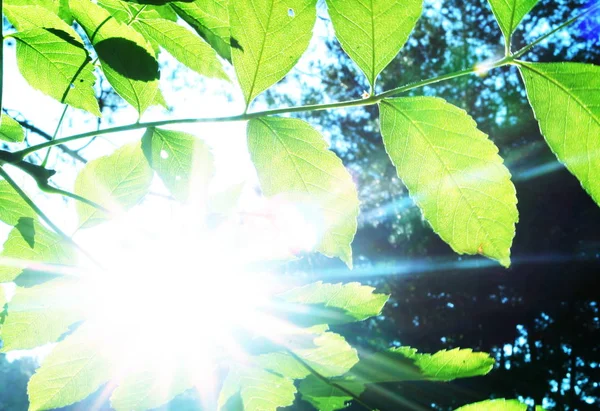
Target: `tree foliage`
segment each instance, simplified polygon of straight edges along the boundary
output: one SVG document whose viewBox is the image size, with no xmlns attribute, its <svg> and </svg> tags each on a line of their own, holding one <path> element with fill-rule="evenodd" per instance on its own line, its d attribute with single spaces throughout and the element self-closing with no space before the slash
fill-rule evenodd
<svg viewBox="0 0 600 411">
<path fill-rule="evenodd" d="M 159 53 L 166 51 L 188 68 L 206 77 L 228 81 L 232 66 L 245 102 L 243 115 L 144 122 L 83 133 L 24 148 L 19 146 L 24 134 L 20 124 L 3 112 L 0 139 L 14 145 L 0 152 L 0 220 L 13 227 L 3 248 L 0 270 L 1 282 L 12 282 L 34 263 L 74 267 L 79 246 L 44 214 L 10 176 L 6 166 L 15 166 L 33 177 L 41 190 L 75 199 L 80 229 L 95 226 L 134 206 L 148 195 L 155 172 L 176 200 L 184 204 L 199 193 L 204 194 L 214 172 L 214 158 L 205 144 L 194 135 L 162 127 L 188 122 L 222 122 L 247 121 L 247 144 L 265 197 L 283 197 L 302 204 L 316 216 L 320 229 L 314 250 L 352 266 L 352 244 L 357 228 L 360 201 L 351 175 L 318 131 L 304 121 L 280 115 L 359 106 L 379 106 L 381 137 L 392 164 L 431 227 L 456 253 L 487 256 L 508 268 L 518 215 L 515 188 L 497 148 L 468 114 L 440 98 L 396 96 L 448 79 L 507 66 L 517 66 L 522 74 L 530 102 L 548 145 L 600 205 L 600 157 L 598 97 L 599 67 L 583 63 L 539 63 L 520 60 L 528 51 L 557 30 L 513 53 L 511 36 L 537 1 L 489 1 L 506 41 L 506 55 L 481 67 L 462 70 L 379 92 L 377 79 L 403 47 L 421 16 L 422 2 L 373 0 L 369 6 L 358 0 L 326 0 L 339 44 L 364 74 L 371 90 L 361 99 L 252 112 L 255 99 L 287 75 L 308 48 L 317 16 L 316 0 L 197 0 L 193 1 L 49 0 L 6 0 L 1 11 L 16 30 L 3 36 L 16 41 L 16 57 L 21 75 L 34 88 L 65 105 L 101 116 L 95 85 L 101 77 L 142 117 L 150 106 L 167 106 L 160 89 Z M 299 397 L 321 410 L 343 410 L 351 400 L 362 404 L 361 395 L 368 385 L 406 381 L 442 381 L 486 375 L 494 364 L 490 356 L 466 348 L 423 354 L 407 346 L 369 355 L 359 352 L 329 326 L 362 321 L 380 314 L 389 296 L 357 283 L 333 284 L 318 282 L 271 295 L 271 303 L 299 327 L 293 331 L 282 329 L 279 336 L 286 342 L 270 341 L 242 361 L 228 361 L 218 400 L 219 410 L 264 411 L 289 406 Z M 28 383 L 30 410 L 50 410 L 79 402 L 106 384 L 115 384 L 110 403 L 115 410 L 150 410 L 199 385 L 185 359 L 173 358 L 173 377 L 167 386 L 152 363 L 123 370 L 96 322 L 82 309 L 81 290 L 90 286 L 85 280 L 62 277 L 28 288 L 19 286 L 7 305 L 1 332 L 4 351 L 33 348 L 48 343 L 59 342 Z M 50 184 L 54 171 L 32 161 L 30 154 L 68 142 L 127 130 L 146 130 L 142 138 L 86 164 L 75 180 L 73 194 Z M 525 409 L 517 400 L 492 400 L 460 408 L 464 410 Z M 590 13 L 590 8 L 556 29 L 563 27 Z"/>
</svg>

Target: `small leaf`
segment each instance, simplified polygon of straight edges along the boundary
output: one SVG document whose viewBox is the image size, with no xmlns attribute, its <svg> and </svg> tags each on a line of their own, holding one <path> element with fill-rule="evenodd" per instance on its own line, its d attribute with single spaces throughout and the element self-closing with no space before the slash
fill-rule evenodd
<svg viewBox="0 0 600 411">
<path fill-rule="evenodd" d="M 231 61 L 230 34 L 228 2 L 221 0 L 197 0 L 192 2 L 178 1 L 170 3 L 172 7 L 182 19 L 192 27 L 201 37 L 205 39 L 220 56 L 227 60 Z"/>
<path fill-rule="evenodd" d="M 11 226 L 16 226 L 18 223 L 20 218 L 24 217 L 28 217 L 32 219 L 36 218 L 35 212 L 31 208 L 12 187 L 9 183 L 3 180 L 0 180 L 0 220 Z M 7 118 L 6 116 L 3 121 Z"/>
<path fill-rule="evenodd" d="M 13 281 L 22 271 L 24 266 L 34 266 L 40 263 L 47 265 L 71 265 L 75 263 L 75 253 L 71 245 L 67 243 L 58 235 L 50 231 L 31 217 L 20 217 L 16 226 L 9 234 L 2 251 L 0 261 L 4 258 L 10 261 L 0 263 L 0 283 Z M 19 266 L 15 265 L 19 261 Z"/>
<path fill-rule="evenodd" d="M 329 14 L 338 39 L 345 51 L 366 75 L 370 85 L 374 87 L 377 77 L 381 72 L 396 56 L 406 42 L 421 14 L 422 8 L 422 0 L 375 0 L 364 2 L 360 0 L 327 0 Z"/>
<path fill-rule="evenodd" d="M 240 408 L 231 406 L 236 400 L 236 396 L 239 395 L 244 411 L 276 411 L 278 408 L 292 405 L 295 397 L 296 389 L 291 379 L 257 368 L 246 367 L 230 370 L 226 379 L 219 397 L 219 410 L 237 410 Z"/>
<path fill-rule="evenodd" d="M 379 315 L 389 296 L 384 294 L 373 294 L 374 288 L 356 283 L 340 284 L 330 284 L 319 282 L 290 290 L 279 296 L 282 302 L 290 304 L 281 308 L 287 309 L 293 314 L 311 322 L 302 324 L 306 326 L 317 324 L 340 324 L 364 320 L 370 317 Z"/>
<path fill-rule="evenodd" d="M 29 411 L 40 411 L 63 407 L 80 401 L 97 390 L 110 379 L 113 367 L 103 345 L 99 339 L 89 334 L 87 328 L 83 326 L 56 346 L 53 350 L 44 360 L 41 366 L 31 378 L 28 384 L 28 391 L 30 406 Z"/>
<path fill-rule="evenodd" d="M 509 39 L 523 18 L 530 12 L 533 7 L 537 4 L 538 0 L 488 0 L 493 12 L 506 39 Z"/>
<path fill-rule="evenodd" d="M 486 353 L 474 352 L 470 349 L 456 349 L 439 351 L 434 354 L 419 354 L 416 349 L 408 347 L 402 347 L 375 354 L 362 360 L 350 371 L 350 375 L 358 381 L 365 383 L 378 383 L 425 380 L 432 381 L 449 381 L 457 379 L 485 375 L 492 370 L 495 361 Z"/>
<path fill-rule="evenodd" d="M 247 107 L 260 94 L 285 76 L 295 65 L 307 48 L 313 33 L 313 29 L 316 19 L 316 0 L 291 0 L 287 1 L 269 0 L 237 0 L 229 2 L 229 7 L 232 43 L 231 48 L 233 62 Z M 294 16 L 289 15 L 289 9 L 294 9 Z"/>
<path fill-rule="evenodd" d="M 0 128 L 0 140 L 11 142 L 20 142 L 24 141 L 24 133 L 23 129 L 20 124 L 8 115 L 2 114 Z"/>
<path fill-rule="evenodd" d="M 342 375 L 349 371 L 359 360 L 356 350 L 351 347 L 341 335 L 331 332 L 327 332 L 314 338 L 314 343 L 315 347 L 305 348 L 289 348 L 299 357 L 322 376 L 327 377 L 333 377 Z M 304 365 L 287 352 L 283 351 L 281 352 L 271 353 L 258 356 L 255 361 L 260 367 L 293 379 L 302 379 L 307 377 L 312 373 Z"/>
<path fill-rule="evenodd" d="M 159 69 L 152 46 L 135 30 L 111 17 L 110 13 L 98 5 L 85 0 L 70 0 L 71 9 L 74 17 L 84 29 L 99 57 L 104 74 L 117 93 L 137 110 L 141 116 L 148 107 L 157 103 L 157 96 L 161 95 L 158 87 Z"/>
<path fill-rule="evenodd" d="M 7 316 L 1 334 L 4 345 L 2 351 L 30 349 L 57 341 L 62 335 L 69 331 L 69 327 L 85 318 L 85 314 L 82 309 L 86 298 L 83 294 L 81 284 L 75 281 L 59 278 L 31 288 L 17 287 L 15 294 L 8 304 Z"/>
<path fill-rule="evenodd" d="M 93 86 L 96 80 L 88 54 L 84 47 L 64 31 L 38 28 L 14 34 L 14 37 L 17 41 L 17 64 L 22 75 L 32 87 L 48 95 L 56 100 L 87 111 L 99 117 L 100 113 Z"/>
<path fill-rule="evenodd" d="M 338 388 L 327 383 L 313 375 L 310 375 L 299 383 L 298 390 L 303 400 L 308 402 L 314 406 L 318 411 L 336 411 L 346 408 L 353 397 Z M 343 388 L 349 390 L 358 397 L 365 389 L 364 384 L 357 382 L 345 382 Z"/>
<path fill-rule="evenodd" d="M 488 400 L 480 402 L 467 405 L 459 408 L 454 411 L 525 411 L 528 409 L 527 405 L 522 403 L 517 400 L 496 399 L 494 400 Z"/>
<path fill-rule="evenodd" d="M 134 23 L 134 27 L 145 34 L 156 42 L 183 64 L 198 73 L 207 77 L 228 80 L 228 77 L 217 57 L 216 53 L 205 41 L 177 23 L 164 19 L 150 19 L 146 20 L 140 20 Z"/>
<path fill-rule="evenodd" d="M 516 192 L 509 172 L 504 165 L 497 148 L 486 135 L 477 129 L 474 120 L 463 111 L 439 98 L 425 97 L 385 99 L 380 106 L 380 116 L 381 130 L 386 150 L 413 199 L 435 231 L 458 253 L 480 254 L 497 260 L 507 268 L 510 264 L 510 249 L 515 233 L 515 224 L 518 219 Z"/>
<path fill-rule="evenodd" d="M 110 155 L 89 162 L 77 177 L 75 184 L 75 193 L 96 203 L 109 210 L 116 212 L 121 212 L 138 204 L 148 192 L 153 176 L 153 172 L 144 156 L 139 142 L 125 145 Z M 76 208 L 79 215 L 80 226 L 85 228 L 93 226 L 108 218 L 106 213 L 82 202 L 76 202 Z"/>
<path fill-rule="evenodd" d="M 175 198 L 182 202 L 186 202 L 192 193 L 204 197 L 215 171 L 214 158 L 208 146 L 199 139 L 192 135 L 186 133 L 156 128 L 149 128 L 142 139 L 142 148 L 148 161 L 164 182 Z"/>
<path fill-rule="evenodd" d="M 352 250 L 350 245 L 357 230 L 357 218 L 359 210 L 358 196 L 352 178 L 336 155 L 327 149 L 327 145 L 322 136 L 306 122 L 297 119 L 281 118 L 262 118 L 251 120 L 248 125 L 248 144 L 252 160 L 256 168 L 263 192 L 269 197 L 284 193 L 291 197 L 299 197 L 318 209 L 322 232 L 317 245 L 317 250 L 329 257 L 338 257 L 348 265 L 352 266 Z"/>
<path fill-rule="evenodd" d="M 519 62 L 519 67 L 525 83 L 528 97 L 546 141 L 559 160 L 564 163 L 571 173 L 575 175 L 596 203 L 600 204 L 600 66 L 577 63 L 533 63 Z"/>
</svg>

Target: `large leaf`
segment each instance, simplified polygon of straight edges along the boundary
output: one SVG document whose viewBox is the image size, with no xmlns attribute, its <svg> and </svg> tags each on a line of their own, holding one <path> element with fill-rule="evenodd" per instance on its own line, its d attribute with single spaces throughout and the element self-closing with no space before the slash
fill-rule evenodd
<svg viewBox="0 0 600 411">
<path fill-rule="evenodd" d="M 346 389 L 358 397 L 365 389 L 365 385 L 359 382 L 345 381 L 343 385 L 343 390 L 322 380 L 312 374 L 298 384 L 298 390 L 303 400 L 308 402 L 314 406 L 318 411 L 334 411 L 346 408 L 353 397 L 344 391 Z"/>
<path fill-rule="evenodd" d="M 403 47 L 421 14 L 422 8 L 422 0 L 373 0 L 369 1 L 355 0 L 327 0 L 329 12 L 337 38 L 346 52 L 357 64 L 367 77 L 369 83 L 373 88 L 379 74 L 394 58 Z"/>
<path fill-rule="evenodd" d="M 316 18 L 316 1 L 312 0 L 236 0 L 229 3 L 230 14 L 231 36 L 236 42 L 231 49 L 233 62 L 245 99 L 247 106 L 261 93 L 280 80 L 291 70 L 307 48 L 311 39 Z"/>
<path fill-rule="evenodd" d="M 439 98 L 423 97 L 385 99 L 381 104 L 381 129 L 386 150 L 412 197 L 436 232 L 458 253 L 479 254 L 498 260 L 504 266 L 510 266 L 510 250 L 518 217 L 516 193 L 510 174 L 498 153 L 498 149 L 486 135 L 477 129 L 475 122 L 463 111 Z"/>
<path fill-rule="evenodd" d="M 237 411 L 241 408 L 232 404 L 239 404 L 240 400 L 244 411 L 275 411 L 279 408 L 288 406 L 293 404 L 296 391 L 293 380 L 259 368 L 245 367 L 230 370 L 222 389 L 219 398 L 219 410 Z"/>
<path fill-rule="evenodd" d="M 22 142 L 24 139 L 24 133 L 23 129 L 20 124 L 8 115 L 2 114 L 0 128 L 0 140 L 11 142 Z"/>
<path fill-rule="evenodd" d="M 117 93 L 137 110 L 142 115 L 150 105 L 157 104 L 163 99 L 158 87 L 159 69 L 152 46 L 137 31 L 113 18 L 108 11 L 97 5 L 85 0 L 70 0 L 71 9 L 74 17 L 84 29 L 99 57 L 104 74 Z"/>
<path fill-rule="evenodd" d="M 351 347 L 341 335 L 329 331 L 318 336 L 314 340 L 314 347 L 292 349 L 293 352 L 314 370 L 324 377 L 333 377 L 342 375 L 349 371 L 358 361 L 358 356 L 356 350 Z M 256 358 L 256 362 L 263 368 L 277 373 L 293 379 L 303 379 L 310 375 L 311 371 L 303 364 L 287 352 L 284 351 L 260 355 Z"/>
<path fill-rule="evenodd" d="M 148 367 L 146 369 L 136 370 L 125 377 L 113 392 L 110 399 L 111 405 L 116 411 L 143 411 L 157 408 L 169 402 L 176 396 L 193 387 L 196 382 L 190 373 L 182 368 L 174 368 L 169 362 L 165 363 L 161 363 L 161 367 L 156 368 Z"/>
<path fill-rule="evenodd" d="M 364 286 L 358 283 L 339 284 L 330 284 L 318 282 L 288 291 L 279 296 L 282 301 L 290 305 L 282 307 L 289 310 L 293 318 L 300 317 L 300 323 L 303 319 L 311 322 L 302 325 L 325 324 L 339 324 L 364 320 L 370 317 L 379 315 L 389 296 L 385 294 L 374 294 L 374 287 Z"/>
<path fill-rule="evenodd" d="M 596 203 L 600 205 L 600 66 L 576 63 L 534 63 L 518 62 L 526 87 L 528 97 L 545 139 L 555 154 L 579 180 L 584 188 L 589 193 Z"/>
<path fill-rule="evenodd" d="M 198 0 L 191 2 L 177 1 L 170 4 L 180 17 L 196 30 L 198 34 L 206 40 L 220 56 L 230 61 L 231 60 L 229 19 L 228 0 Z"/>
<path fill-rule="evenodd" d="M 49 343 L 57 341 L 60 337 L 68 331 L 70 326 L 84 319 L 85 314 L 82 308 L 85 302 L 80 283 L 75 281 L 60 278 L 31 288 L 18 287 L 14 296 L 9 303 L 6 319 L 2 328 L 3 352 L 14 350 L 31 349 Z"/>
<path fill-rule="evenodd" d="M 0 282 L 6 282 L 13 281 L 22 271 L 24 266 L 37 266 L 40 262 L 49 267 L 53 265 L 70 265 L 75 263 L 75 253 L 71 245 L 67 243 L 58 235 L 50 231 L 31 217 L 21 217 L 16 226 L 9 234 L 8 238 L 4 244 L 2 253 L 0 255 Z M 22 212 L 27 213 L 22 207 Z"/>
<path fill-rule="evenodd" d="M 31 86 L 57 100 L 99 116 L 100 112 L 93 87 L 96 80 L 88 54 L 84 47 L 73 38 L 65 31 L 36 28 L 14 34 L 17 44 L 17 61 L 20 72 Z"/>
<path fill-rule="evenodd" d="M 493 12 L 506 39 L 509 39 L 521 21 L 530 10 L 537 4 L 538 0 L 488 0 Z"/>
<path fill-rule="evenodd" d="M 156 42 L 183 64 L 193 70 L 202 75 L 209 77 L 228 80 L 228 78 L 218 58 L 216 53 L 205 41 L 177 23 L 164 19 L 141 19 L 134 24 L 135 28 L 141 31 Z"/>
<path fill-rule="evenodd" d="M 143 153 L 139 142 L 125 145 L 110 155 L 89 162 L 77 177 L 75 184 L 75 193 L 96 203 L 107 209 L 117 213 L 121 212 L 138 204 L 147 193 L 153 177 L 153 173 Z M 105 212 L 81 202 L 77 202 L 76 206 L 81 227 L 90 227 L 108 218 Z"/>
<path fill-rule="evenodd" d="M 36 217 L 35 213 L 31 208 L 18 194 L 9 183 L 3 180 L 0 180 L 0 220 L 11 226 L 16 226 L 18 223 L 20 218 L 27 217 L 32 219 Z M 6 116 L 3 120 L 6 120 Z"/>
<path fill-rule="evenodd" d="M 321 135 L 307 123 L 298 119 L 280 118 L 262 118 L 251 120 L 248 125 L 248 144 L 253 163 L 256 167 L 263 192 L 268 196 L 282 194 L 301 197 L 319 210 L 321 221 L 322 232 L 316 249 L 327 256 L 341 258 L 347 265 L 352 266 L 352 251 L 350 246 L 357 229 L 357 219 L 359 204 L 356 190 L 351 177 L 338 157 L 327 149 L 327 144 Z"/>
<path fill-rule="evenodd" d="M 99 339 L 93 337 L 84 326 L 56 346 L 53 350 L 44 360 L 41 366 L 31 378 L 28 385 L 28 391 L 30 406 L 29 411 L 43 411 L 66 406 L 82 400 L 94 392 L 110 379 L 112 372 L 111 358 L 104 352 L 105 347 Z"/>
<path fill-rule="evenodd" d="M 3 11 L 8 19 L 18 31 L 24 31 L 36 28 L 41 28 L 58 30 L 66 33 L 70 36 L 72 40 L 83 46 L 81 38 L 71 26 L 63 21 L 58 15 L 58 2 L 48 1 L 57 7 L 51 8 L 47 7 L 40 2 L 22 1 L 12 0 L 4 4 Z"/>
<path fill-rule="evenodd" d="M 464 406 L 457 409 L 454 411 L 525 411 L 528 409 L 527 405 L 522 403 L 517 400 L 496 399 L 494 400 L 488 400 Z"/>
<path fill-rule="evenodd" d="M 485 375 L 492 370 L 495 361 L 486 353 L 474 352 L 470 349 L 456 349 L 439 351 L 434 354 L 419 354 L 416 349 L 408 347 L 402 347 L 375 354 L 362 360 L 349 372 L 356 381 L 367 383 L 377 383 L 424 380 L 433 381 L 449 381 L 462 378 Z"/>
<path fill-rule="evenodd" d="M 149 128 L 142 139 L 142 146 L 145 156 L 152 167 L 159 175 L 176 199 L 183 202 L 187 201 L 191 193 L 204 197 L 208 189 L 208 185 L 215 171 L 214 159 L 208 146 L 198 138 L 186 133 L 156 128 Z"/>
</svg>

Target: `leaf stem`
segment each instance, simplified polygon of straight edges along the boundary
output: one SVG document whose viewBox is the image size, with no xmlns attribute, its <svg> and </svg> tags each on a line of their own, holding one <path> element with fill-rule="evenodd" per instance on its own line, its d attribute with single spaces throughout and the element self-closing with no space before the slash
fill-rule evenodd
<svg viewBox="0 0 600 411">
<path fill-rule="evenodd" d="M 312 374 L 317 378 L 333 388 L 337 389 L 351 397 L 355 401 L 366 409 L 370 411 L 375 411 L 375 409 L 370 406 L 359 398 L 356 394 L 342 386 L 332 381 L 328 378 L 324 376 L 307 363 L 306 361 L 289 348 L 285 348 L 286 352 L 304 367 Z"/>
<path fill-rule="evenodd" d="M 51 139 L 49 140 L 51 141 L 55 140 L 60 130 L 67 111 L 69 106 L 69 105 L 65 104 L 61 115 L 53 135 Z M 47 151 L 44 159 L 41 164 L 42 167 L 46 167 L 51 151 L 52 147 L 49 147 Z"/>
<path fill-rule="evenodd" d="M 432 78 L 404 85 L 364 99 L 351 100 L 333 103 L 298 106 L 223 117 L 203 118 L 190 118 L 166 120 L 150 122 L 141 122 L 78 134 L 36 145 L 14 153 L 15 157 L 21 160 L 30 154 L 39 150 L 72 141 L 102 135 L 136 130 L 141 129 L 179 124 L 232 122 L 245 121 L 261 117 L 302 112 L 319 111 L 342 108 L 366 106 L 377 104 L 381 100 L 419 88 L 440 82 L 475 73 L 481 69 L 488 70 L 501 67 L 509 64 L 513 64 L 515 59 L 521 56 L 538 44 L 558 31 L 570 25 L 576 21 L 600 8 L 599 4 L 588 9 L 563 23 L 553 30 L 513 54 L 481 67 L 474 67 L 446 74 Z"/>
<path fill-rule="evenodd" d="M 600 2 L 570 19 L 561 24 L 552 30 L 516 52 L 512 55 L 513 59 L 517 59 L 537 45 L 556 33 L 561 30 L 572 24 L 576 21 L 579 20 L 587 15 L 599 10 L 600 10 Z"/>
</svg>

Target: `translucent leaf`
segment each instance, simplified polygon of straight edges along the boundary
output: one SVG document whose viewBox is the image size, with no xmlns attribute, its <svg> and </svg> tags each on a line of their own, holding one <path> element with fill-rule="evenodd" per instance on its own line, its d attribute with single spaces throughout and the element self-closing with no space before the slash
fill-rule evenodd
<svg viewBox="0 0 600 411">
<path fill-rule="evenodd" d="M 2 253 L 0 255 L 0 282 L 9 282 L 14 280 L 22 271 L 24 266 L 34 266 L 41 262 L 47 265 L 72 265 L 75 261 L 75 253 L 70 244 L 65 243 L 61 237 L 46 228 L 32 218 L 28 217 L 23 217 L 18 220 L 16 227 L 9 233 L 8 238 L 4 244 Z"/>
<path fill-rule="evenodd" d="M 153 172 L 143 153 L 139 142 L 125 145 L 110 155 L 89 162 L 77 177 L 75 184 L 75 193 L 96 203 L 116 213 L 129 209 L 139 203 L 148 192 L 153 176 Z M 108 218 L 106 213 L 82 202 L 77 202 L 76 206 L 81 227 L 90 227 Z"/>
<path fill-rule="evenodd" d="M 83 43 L 80 37 L 71 26 L 63 21 L 58 15 L 58 2 L 48 2 L 53 4 L 53 8 L 44 7 L 39 0 L 37 6 L 35 2 L 25 1 L 11 1 L 7 4 L 5 4 L 3 10 L 7 18 L 18 31 L 25 31 L 37 28 L 54 29 L 67 33 L 74 41 L 83 47 Z"/>
<path fill-rule="evenodd" d="M 32 6 L 41 7 L 51 12 L 50 14 L 61 19 L 69 24 L 72 22 L 69 19 L 69 13 L 68 0 L 3 0 L 3 12 L 6 13 L 8 8 L 12 8 L 14 6 Z M 10 22 L 20 30 L 25 30 L 25 28 L 17 27 L 14 22 Z"/>
<path fill-rule="evenodd" d="M 215 168 L 213 156 L 208 146 L 195 136 L 186 133 L 156 128 L 149 128 L 142 139 L 142 148 L 148 161 L 164 182 L 176 199 L 183 202 L 187 201 L 191 193 L 204 197 L 208 189 L 208 185 L 214 174 Z"/>
<path fill-rule="evenodd" d="M 262 118 L 251 120 L 248 125 L 248 144 L 252 160 L 256 168 L 263 192 L 269 197 L 281 194 L 304 201 L 311 207 L 316 207 L 319 215 L 314 217 L 320 219 L 318 225 L 322 231 L 317 243 L 317 250 L 329 257 L 340 257 L 348 266 L 352 266 L 352 250 L 350 245 L 357 230 L 357 218 L 359 210 L 359 203 L 356 189 L 350 175 L 336 155 L 327 149 L 327 144 L 321 135 L 307 123 L 298 119 L 280 118 Z"/>
<path fill-rule="evenodd" d="M 206 40 L 221 57 L 231 61 L 230 36 L 228 1 L 224 0 L 198 0 L 191 2 L 177 1 L 170 4 L 180 17 L 190 25 L 200 36 Z"/>
<path fill-rule="evenodd" d="M 2 114 L 0 128 L 0 140 L 11 142 L 22 142 L 24 139 L 24 133 L 23 129 L 20 124 L 8 115 Z"/>
<path fill-rule="evenodd" d="M 454 411 L 526 411 L 528 408 L 526 404 L 521 403 L 517 400 L 496 399 L 494 400 L 488 400 L 464 406 L 457 409 Z"/>
<path fill-rule="evenodd" d="M 157 408 L 169 402 L 176 396 L 195 386 L 195 381 L 191 374 L 183 369 L 172 368 L 168 362 L 160 364 L 163 366 L 156 369 L 149 368 L 135 371 L 127 375 L 123 380 L 119 381 L 118 386 L 113 392 L 110 399 L 111 405 L 116 411 L 143 411 Z"/>
<path fill-rule="evenodd" d="M 346 392 L 327 383 L 313 375 L 310 375 L 299 383 L 298 390 L 303 400 L 308 402 L 314 406 L 318 411 L 334 411 L 346 408 L 353 397 L 348 395 Z M 365 388 L 364 384 L 349 381 L 351 382 L 345 382 L 343 388 L 358 396 L 363 392 Z"/>
<path fill-rule="evenodd" d="M 498 149 L 488 137 L 476 128 L 476 123 L 462 110 L 438 98 L 426 97 L 386 99 L 380 105 L 380 116 L 381 130 L 386 150 L 413 199 L 435 231 L 458 253 L 479 254 L 498 260 L 504 266 L 510 266 L 510 249 L 515 233 L 515 224 L 518 219 L 516 192 L 509 173 L 498 153 Z"/>
<path fill-rule="evenodd" d="M 88 54 L 84 47 L 65 31 L 36 28 L 14 34 L 14 37 L 17 41 L 17 61 L 20 72 L 31 86 L 57 100 L 99 116 L 100 112 L 93 87 L 96 80 Z"/>
<path fill-rule="evenodd" d="M 207 77 L 229 80 L 219 60 L 215 51 L 203 40 L 185 28 L 178 24 L 165 19 L 149 19 L 137 21 L 134 26 L 156 42 L 183 64 L 198 73 Z"/>
<path fill-rule="evenodd" d="M 105 348 L 100 341 L 92 336 L 84 326 L 79 329 L 56 346 L 53 350 L 44 360 L 41 366 L 31 378 L 28 385 L 28 391 L 30 406 L 29 411 L 43 411 L 66 406 L 82 400 L 97 390 L 110 379 L 112 372 L 111 359 L 106 355 Z"/>
<path fill-rule="evenodd" d="M 287 309 L 293 314 L 304 318 L 312 323 L 302 325 L 323 324 L 339 324 L 364 320 L 370 317 L 379 315 L 389 296 L 384 294 L 374 294 L 375 288 L 356 283 L 339 284 L 330 284 L 318 282 L 291 290 L 280 295 L 280 299 L 289 304 Z"/>
<path fill-rule="evenodd" d="M 522 19 L 530 12 L 533 7 L 537 4 L 538 0 L 488 0 L 495 16 L 504 35 L 507 39 L 511 37 L 512 34 L 518 26 Z"/>
<path fill-rule="evenodd" d="M 31 288 L 17 287 L 15 294 L 9 303 L 6 319 L 1 334 L 4 345 L 2 351 L 30 349 L 57 341 L 62 335 L 69 331 L 69 327 L 85 318 L 85 314 L 81 308 L 85 302 L 80 283 L 75 281 L 59 278 Z"/>
<path fill-rule="evenodd" d="M 564 163 L 571 173 L 575 175 L 596 203 L 600 204 L 600 66 L 577 63 L 534 63 L 518 62 L 525 83 L 528 97 L 546 141 L 559 160 Z"/>
<path fill-rule="evenodd" d="M 492 370 L 495 361 L 486 353 L 474 352 L 470 349 L 456 349 L 439 351 L 434 354 L 419 354 L 416 349 L 408 347 L 401 347 L 372 355 L 363 359 L 350 371 L 350 375 L 358 381 L 366 383 L 377 383 L 424 380 L 433 381 L 450 381 L 456 379 L 485 375 Z"/>
<path fill-rule="evenodd" d="M 18 223 L 20 218 L 24 217 L 28 217 L 32 219 L 37 218 L 34 212 L 31 208 L 12 187 L 9 183 L 3 180 L 0 180 L 0 220 L 11 226 L 16 226 Z"/>
<path fill-rule="evenodd" d="M 118 20 L 126 23 L 132 20 L 163 18 L 172 21 L 177 21 L 177 16 L 173 9 L 168 6 L 160 6 L 144 4 L 145 5 L 135 4 L 119 0 L 99 0 L 97 3 L 107 10 Z"/>
<path fill-rule="evenodd" d="M 422 0 L 374 0 L 370 1 L 352 0 L 327 0 L 329 13 L 336 35 L 344 50 L 357 64 L 364 73 L 372 87 L 381 71 L 394 59 L 406 42 L 421 14 L 422 8 Z"/>
<path fill-rule="evenodd" d="M 293 380 L 278 375 L 259 368 L 244 367 L 246 368 L 231 369 L 225 381 L 219 397 L 219 410 L 237 411 L 240 407 L 232 406 L 232 404 L 238 404 L 240 400 L 244 411 L 275 411 L 279 408 L 288 406 L 293 404 L 296 391 Z"/>
<path fill-rule="evenodd" d="M 313 29 L 316 19 L 316 0 L 291 0 L 287 1 L 271 0 L 236 0 L 229 3 L 230 11 L 231 37 L 231 50 L 233 62 L 245 99 L 247 106 L 261 93 L 283 78 L 295 65 L 307 48 L 313 33 Z"/>
<path fill-rule="evenodd" d="M 160 102 L 162 98 L 158 87 L 159 69 L 152 46 L 146 41 L 144 37 L 133 29 L 111 17 L 108 11 L 97 5 L 85 0 L 70 0 L 71 9 L 74 17 L 84 29 L 93 45 L 102 65 L 102 69 L 108 81 L 119 95 L 130 104 L 142 115 L 147 108 Z"/>
<path fill-rule="evenodd" d="M 351 347 L 341 335 L 331 332 L 327 332 L 314 338 L 314 347 L 296 349 L 292 349 L 295 354 L 321 375 L 327 377 L 333 377 L 342 375 L 349 371 L 358 361 L 358 356 L 356 350 Z M 307 369 L 304 365 L 288 353 L 286 351 L 259 355 L 256 359 L 256 363 L 261 367 L 292 379 L 303 379 L 310 375 L 311 371 Z"/>
</svg>

